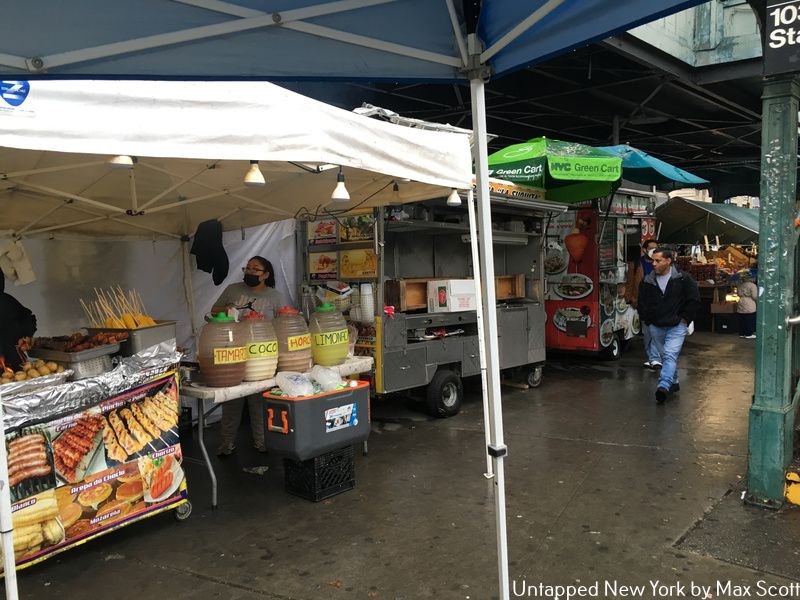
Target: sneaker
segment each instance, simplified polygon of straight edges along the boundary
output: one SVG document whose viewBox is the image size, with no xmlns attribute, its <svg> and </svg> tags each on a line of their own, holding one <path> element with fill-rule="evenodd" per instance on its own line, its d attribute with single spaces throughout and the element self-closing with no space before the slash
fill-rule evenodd
<svg viewBox="0 0 800 600">
<path fill-rule="evenodd" d="M 235 444 L 221 444 L 217 450 L 217 456 L 230 456 L 235 450 Z"/>
<path fill-rule="evenodd" d="M 660 387 L 656 389 L 655 395 L 657 404 L 663 404 L 666 402 L 669 392 L 667 389 Z"/>
<path fill-rule="evenodd" d="M 679 382 L 675 382 L 670 386 L 669 391 L 672 394 L 680 391 L 680 384 Z"/>
<path fill-rule="evenodd" d="M 745 339 L 755 339 L 758 337 L 754 334 L 747 336 L 745 336 Z"/>
<path fill-rule="evenodd" d="M 649 361 L 645 361 L 643 364 L 644 367 L 649 369 L 652 368 L 652 363 Z"/>
<path fill-rule="evenodd" d="M 657 370 L 662 368 L 662 363 L 658 361 L 652 361 L 650 364 L 650 368 L 654 370 Z"/>
</svg>

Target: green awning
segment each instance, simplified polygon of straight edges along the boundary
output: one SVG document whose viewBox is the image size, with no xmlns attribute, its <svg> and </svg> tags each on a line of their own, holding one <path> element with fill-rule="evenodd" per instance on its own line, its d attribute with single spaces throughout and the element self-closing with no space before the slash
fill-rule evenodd
<svg viewBox="0 0 800 600">
<path fill-rule="evenodd" d="M 721 244 L 758 242 L 759 222 L 759 211 L 726 204 L 716 204 L 686 200 L 676 196 L 656 209 L 656 216 L 660 223 L 661 232 L 658 240 L 667 243 L 703 243 L 704 235 L 708 236 L 710 241 L 715 241 L 715 237 L 719 236 Z"/>
</svg>

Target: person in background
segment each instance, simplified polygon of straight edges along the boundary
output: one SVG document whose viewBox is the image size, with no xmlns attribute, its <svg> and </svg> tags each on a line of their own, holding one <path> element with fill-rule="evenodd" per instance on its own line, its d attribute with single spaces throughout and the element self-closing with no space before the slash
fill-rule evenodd
<svg viewBox="0 0 800 600">
<path fill-rule="evenodd" d="M 755 339 L 756 315 L 758 293 L 758 289 L 749 273 L 745 271 L 740 274 L 740 282 L 737 286 L 737 294 L 740 298 L 736 308 L 739 318 L 740 337 L 747 339 Z"/>
<path fill-rule="evenodd" d="M 23 337 L 30 337 L 35 333 L 37 326 L 36 318 L 32 312 L 4 290 L 5 286 L 5 276 L 0 269 L 0 354 L 4 359 L 6 366 L 15 371 L 19 370 L 23 362 L 16 348 L 19 339 Z"/>
<path fill-rule="evenodd" d="M 235 306 L 244 312 L 252 310 L 264 315 L 265 319 L 273 319 L 277 310 L 286 304 L 284 297 L 275 288 L 275 279 L 272 263 L 261 256 L 253 256 L 242 270 L 244 274 L 243 281 L 229 285 L 214 304 L 212 313 L 226 312 Z M 221 438 L 217 453 L 220 457 L 230 455 L 235 449 L 235 443 L 246 400 L 248 406 L 253 444 L 257 451 L 265 452 L 264 435 L 261 411 L 261 399 L 258 394 L 244 398 L 233 399 L 222 404 Z"/>
<path fill-rule="evenodd" d="M 212 308 L 212 313 L 226 312 L 233 307 L 250 307 L 257 312 L 264 315 L 268 319 L 274 319 L 276 311 L 286 304 L 284 297 L 275 288 L 274 270 L 271 262 L 260 256 L 254 256 L 248 260 L 247 265 L 242 268 L 243 275 L 243 281 L 227 286 Z"/>
<path fill-rule="evenodd" d="M 701 305 L 698 285 L 689 274 L 678 270 L 673 264 L 675 256 L 673 249 L 658 247 L 653 254 L 653 271 L 640 283 L 638 311 L 643 324 L 649 328 L 652 341 L 657 345 L 663 362 L 655 397 L 658 404 L 663 404 L 671 393 L 679 391 L 680 386 L 677 380 L 677 362 L 686 337 L 689 333 L 689 325 L 694 319 Z"/>
<path fill-rule="evenodd" d="M 627 303 L 638 310 L 638 292 L 641 281 L 652 272 L 653 268 L 652 256 L 657 246 L 657 242 L 653 239 L 642 242 L 641 251 L 634 247 L 628 257 L 628 271 L 627 275 L 625 296 Z M 643 364 L 644 368 L 655 369 L 660 369 L 662 365 L 661 356 L 656 345 L 652 341 L 648 326 L 641 325 L 645 352 L 647 359 Z"/>
</svg>

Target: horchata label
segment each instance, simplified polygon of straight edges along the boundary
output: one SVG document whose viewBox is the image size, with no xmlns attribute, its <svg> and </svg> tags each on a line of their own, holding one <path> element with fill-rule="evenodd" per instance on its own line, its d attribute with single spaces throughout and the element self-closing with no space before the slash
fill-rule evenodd
<svg viewBox="0 0 800 600">
<path fill-rule="evenodd" d="M 349 334 L 347 329 L 337 330 L 337 331 L 321 333 L 315 333 L 313 336 L 314 345 L 319 346 L 323 346 L 341 344 L 349 342 Z"/>
<path fill-rule="evenodd" d="M 214 365 L 232 364 L 244 362 L 247 358 L 247 351 L 245 347 L 235 347 L 231 348 L 214 348 Z"/>
<path fill-rule="evenodd" d="M 311 337 L 310 333 L 306 333 L 308 334 L 304 334 L 293 336 L 289 336 L 287 339 L 287 346 L 289 351 L 294 351 L 306 349 L 311 346 Z"/>
<path fill-rule="evenodd" d="M 258 341 L 247 344 L 247 359 L 257 358 L 272 357 L 278 355 L 278 345 L 276 340 L 271 341 Z"/>
</svg>

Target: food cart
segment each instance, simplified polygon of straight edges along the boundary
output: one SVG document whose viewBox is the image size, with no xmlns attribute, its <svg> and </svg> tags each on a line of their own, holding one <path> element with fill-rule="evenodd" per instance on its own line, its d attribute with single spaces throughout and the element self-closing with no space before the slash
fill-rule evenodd
<svg viewBox="0 0 800 600">
<path fill-rule="evenodd" d="M 629 340 L 639 333 L 641 328 L 637 311 L 626 302 L 624 295 L 627 273 L 627 248 L 640 246 L 643 240 L 655 238 L 655 223 L 653 219 L 654 193 L 645 191 L 620 188 L 610 199 L 575 204 L 570 206 L 570 210 L 550 220 L 547 225 L 544 267 L 547 284 L 545 305 L 547 314 L 546 337 L 548 349 L 587 352 L 617 360 Z"/>
<path fill-rule="evenodd" d="M 27 567 L 111 531 L 173 508 L 179 521 L 188 517 L 191 511 L 182 463 L 183 459 L 178 431 L 179 409 L 179 357 L 173 337 L 125 358 L 120 344 L 100 340 L 97 346 L 83 350 L 54 350 L 32 345 L 28 350 L 29 362 L 23 364 L 32 377 L 23 379 L 19 370 L 17 381 L 0 385 L 5 430 L 3 470 L 7 469 L 13 530 L 2 535 L 10 536 L 17 568 Z M 174 331 L 174 323 L 156 326 L 159 331 Z M 33 371 L 54 370 L 52 374 L 33 377 Z M 117 354 L 113 368 L 103 360 Z M 95 339 L 77 334 L 66 339 Z M 96 374 L 87 376 L 86 369 L 97 369 Z"/>
<path fill-rule="evenodd" d="M 431 281 L 447 286 L 460 281 L 474 295 L 470 241 L 466 209 L 448 206 L 440 200 L 378 210 L 358 217 L 307 222 L 299 229 L 298 244 L 304 254 L 302 277 L 307 285 L 319 284 L 332 279 L 348 283 L 353 289 L 363 290 L 366 282 L 374 295 L 366 312 L 367 299 L 360 293 L 357 308 L 348 303 L 342 305 L 358 328 L 357 352 L 375 357 L 373 392 L 378 395 L 411 390 L 422 390 L 427 408 L 435 416 L 448 417 L 459 413 L 463 397 L 462 378 L 481 374 L 478 334 L 478 315 L 475 309 L 440 312 L 432 310 L 428 297 Z M 544 329 L 544 228 L 548 215 L 565 212 L 564 205 L 543 201 L 536 190 L 520 188 L 499 180 L 491 180 L 495 253 L 500 368 L 522 374 L 528 387 L 540 386 L 545 358 Z"/>
</svg>

